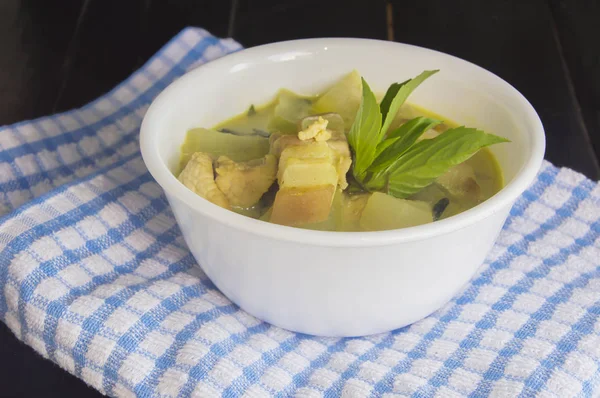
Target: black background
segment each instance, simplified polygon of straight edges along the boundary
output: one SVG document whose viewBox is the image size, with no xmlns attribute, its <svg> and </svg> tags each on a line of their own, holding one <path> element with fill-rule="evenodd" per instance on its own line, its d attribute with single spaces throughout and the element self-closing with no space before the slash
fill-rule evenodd
<svg viewBox="0 0 600 398">
<path fill-rule="evenodd" d="M 186 26 L 200 26 L 218 36 L 234 38 L 246 47 L 295 38 L 334 36 L 365 37 L 410 43 L 450 53 L 487 68 L 512 84 L 528 98 L 540 115 L 547 133 L 546 158 L 557 165 L 570 167 L 597 181 L 600 175 L 600 0 L 423 0 L 417 1 L 383 0 L 29 0 L 0 0 L 0 126 L 78 107 L 107 91 L 134 71 L 173 36 Z M 0 396 L 57 397 L 84 397 L 101 395 L 80 381 L 39 356 L 31 349 L 18 342 L 6 326 L 0 323 Z"/>
</svg>

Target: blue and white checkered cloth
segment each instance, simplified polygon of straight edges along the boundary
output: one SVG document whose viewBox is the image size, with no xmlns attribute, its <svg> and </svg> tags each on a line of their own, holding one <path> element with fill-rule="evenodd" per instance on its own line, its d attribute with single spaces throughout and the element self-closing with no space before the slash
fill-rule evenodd
<svg viewBox="0 0 600 398">
<path fill-rule="evenodd" d="M 546 162 L 531 188 L 518 200 L 493 250 L 469 285 L 448 304 L 428 318 L 394 332 L 363 338 L 318 338 L 286 331 L 254 319 L 227 300 L 197 267 L 184 242 L 160 188 L 148 174 L 138 151 L 138 129 L 149 103 L 167 85 L 190 68 L 241 48 L 234 41 L 217 39 L 201 29 L 184 29 L 140 70 L 108 94 L 81 109 L 0 128 L 0 270 L 0 317 L 23 342 L 103 393 L 113 396 L 304 396 L 353 397 L 396 395 L 422 397 L 500 396 L 547 397 L 600 396 L 600 186 L 569 169 L 558 169 Z"/>
</svg>

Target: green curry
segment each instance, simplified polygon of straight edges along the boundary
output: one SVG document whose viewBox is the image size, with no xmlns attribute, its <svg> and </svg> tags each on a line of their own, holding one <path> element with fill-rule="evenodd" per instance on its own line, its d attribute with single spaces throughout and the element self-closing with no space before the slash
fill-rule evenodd
<svg viewBox="0 0 600 398">
<path fill-rule="evenodd" d="M 211 129 L 197 128 L 189 131 L 181 148 L 180 181 L 199 195 L 220 206 L 260 220 L 302 228 L 331 231 L 371 231 L 403 228 L 432 222 L 450 217 L 473 207 L 497 193 L 503 186 L 502 172 L 492 153 L 485 147 L 508 140 L 475 129 L 463 127 L 432 112 L 406 102 L 406 98 L 422 81 L 436 72 L 431 70 L 405 82 L 393 84 L 379 102 L 357 72 L 350 73 L 319 96 L 304 97 L 282 88 L 271 103 L 260 106 L 251 105 L 247 111 L 219 124 Z"/>
</svg>

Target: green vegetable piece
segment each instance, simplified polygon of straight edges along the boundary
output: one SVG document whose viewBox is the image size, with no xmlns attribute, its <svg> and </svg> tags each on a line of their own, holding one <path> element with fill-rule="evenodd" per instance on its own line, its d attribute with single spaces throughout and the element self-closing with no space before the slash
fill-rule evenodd
<svg viewBox="0 0 600 398">
<path fill-rule="evenodd" d="M 384 106 L 387 108 L 385 120 L 382 129 L 382 136 L 386 134 L 397 113 L 410 94 L 426 79 L 439 71 L 439 70 L 423 71 L 420 75 L 401 84 L 398 88 L 396 94 L 390 104 Z M 392 89 L 393 92 L 396 89 Z M 385 96 L 383 100 L 386 100 Z M 391 88 L 387 90 L 390 91 Z"/>
<path fill-rule="evenodd" d="M 406 198 L 432 183 L 435 179 L 452 167 L 467 160 L 480 149 L 496 143 L 509 142 L 507 139 L 472 128 L 458 127 L 447 131 L 434 138 L 418 142 L 402 155 L 391 169 L 388 177 L 387 186 L 388 193 L 398 198 Z"/>
<path fill-rule="evenodd" d="M 406 199 L 417 200 L 428 202 L 432 206 L 442 199 L 449 196 L 448 192 L 446 192 L 438 183 L 434 182 Z"/>
<path fill-rule="evenodd" d="M 418 117 L 407 122 L 389 134 L 388 139 L 384 138 L 398 111 L 412 91 L 430 76 L 438 72 L 437 70 L 425 71 L 416 77 L 403 83 L 396 83 L 390 86 L 381 104 L 377 106 L 375 98 L 366 81 L 362 79 L 363 89 L 362 100 L 354 122 L 348 134 L 348 140 L 353 150 L 353 175 L 357 185 L 369 191 L 383 191 L 398 198 L 407 198 L 427 186 L 453 166 L 463 162 L 482 148 L 497 143 L 509 141 L 504 138 L 485 133 L 482 131 L 463 127 L 447 131 L 439 136 L 417 142 L 424 132 L 441 123 L 434 119 Z"/>
<path fill-rule="evenodd" d="M 203 152 L 208 153 L 216 157 L 225 155 L 237 162 L 241 162 L 260 158 L 266 155 L 269 151 L 269 139 L 257 135 L 247 136 L 243 136 L 225 133 L 209 129 L 197 128 L 188 131 L 186 138 L 181 148 L 181 153 L 180 168 L 183 169 L 189 160 L 192 154 L 196 152 Z"/>
<path fill-rule="evenodd" d="M 425 224 L 433 221 L 431 206 L 425 202 L 401 199 L 398 199 L 380 192 L 375 192 L 369 198 L 360 218 L 360 225 L 363 230 L 372 231 L 397 229 L 402 228 Z"/>
<path fill-rule="evenodd" d="M 262 137 L 269 138 L 271 134 L 268 132 L 261 129 L 255 128 L 251 129 L 253 130 L 254 135 L 258 135 Z"/>
<path fill-rule="evenodd" d="M 409 149 L 423 133 L 441 123 L 441 121 L 425 117 L 417 117 L 405 123 L 395 130 L 383 141 L 377 147 L 377 157 L 368 170 L 374 173 L 373 179 L 384 173 L 398 161 L 399 157 Z"/>
<path fill-rule="evenodd" d="M 338 213 L 337 231 L 352 232 L 361 231 L 360 220 L 362 213 L 371 194 L 365 192 L 353 195 L 343 194 L 341 199 L 340 210 Z M 335 197 L 334 199 L 334 205 L 335 203 Z"/>
<path fill-rule="evenodd" d="M 382 137 L 381 128 L 382 118 L 381 113 L 374 94 L 364 79 L 362 79 L 363 88 L 362 93 L 363 98 L 360 105 L 354 122 L 348 134 L 348 139 L 349 143 L 353 149 L 355 157 L 353 163 L 353 174 L 358 182 L 363 182 L 367 170 L 375 158 L 376 148 Z"/>
<path fill-rule="evenodd" d="M 362 90 L 361 76 L 358 72 L 354 70 L 335 84 L 322 95 L 314 104 L 314 111 L 318 113 L 334 112 L 340 114 L 344 122 L 345 130 L 349 130 L 354 121 L 361 102 Z"/>
<path fill-rule="evenodd" d="M 294 134 L 298 132 L 298 122 L 303 118 L 311 114 L 312 112 L 312 101 L 308 98 L 299 96 L 289 90 L 283 89 L 279 92 L 277 105 L 275 107 L 272 119 L 269 122 L 268 129 L 272 131 L 277 131 L 284 134 Z"/>
<path fill-rule="evenodd" d="M 448 205 L 444 210 L 440 217 L 440 219 L 446 219 L 453 216 L 461 213 L 467 210 L 472 207 L 465 204 L 460 203 L 456 201 L 450 201 Z"/>
<path fill-rule="evenodd" d="M 418 116 L 408 121 L 393 131 L 388 135 L 386 140 L 392 140 L 401 139 L 407 143 L 405 144 L 409 147 L 421 137 L 423 133 L 430 129 L 434 128 L 438 125 L 442 123 L 442 121 L 435 119 L 422 116 Z M 381 150 L 385 149 L 388 145 L 384 145 Z M 416 129 L 413 133 L 412 129 Z"/>
<path fill-rule="evenodd" d="M 380 104 L 380 110 L 382 114 L 382 120 L 385 121 L 387 117 L 391 104 L 393 100 L 396 96 L 401 87 L 411 80 L 407 80 L 401 83 L 394 83 L 390 85 L 383 99 Z"/>
</svg>

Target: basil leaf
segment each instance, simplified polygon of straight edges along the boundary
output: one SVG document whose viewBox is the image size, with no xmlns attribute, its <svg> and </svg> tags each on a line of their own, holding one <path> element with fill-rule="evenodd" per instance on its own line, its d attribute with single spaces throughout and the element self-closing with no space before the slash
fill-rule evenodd
<svg viewBox="0 0 600 398">
<path fill-rule="evenodd" d="M 412 146 L 421 135 L 426 131 L 433 128 L 441 123 L 441 121 L 434 119 L 420 116 L 410 120 L 403 124 L 388 135 L 388 137 L 377 146 L 376 154 L 376 158 L 371 167 L 374 169 L 379 165 L 383 163 L 387 160 L 397 158 Z"/>
<path fill-rule="evenodd" d="M 416 141 L 423 133 L 441 123 L 441 121 L 425 117 L 418 117 L 408 121 L 392 132 L 387 139 L 381 142 L 378 146 L 376 152 L 376 158 L 368 170 L 372 175 L 367 186 L 379 189 L 386 183 L 382 179 L 387 172 L 394 167 L 401 157 Z"/>
<path fill-rule="evenodd" d="M 433 70 L 429 71 L 425 71 L 416 77 L 400 85 L 394 98 L 387 109 L 385 121 L 381 130 L 384 137 L 386 134 L 397 113 L 410 94 L 425 80 L 432 75 L 438 72 L 440 70 Z"/>
<path fill-rule="evenodd" d="M 375 96 L 366 82 L 362 77 L 362 100 L 354 121 L 348 133 L 348 140 L 354 152 L 353 173 L 358 182 L 362 182 L 367 169 L 374 160 L 376 148 L 382 137 L 381 130 L 382 116 Z"/>
<path fill-rule="evenodd" d="M 390 85 L 385 95 L 380 104 L 380 109 L 382 116 L 382 121 L 385 121 L 391 104 L 393 100 L 396 96 L 400 88 L 410 80 L 407 80 L 401 83 L 394 83 Z"/>
<path fill-rule="evenodd" d="M 388 193 L 398 198 L 405 198 L 417 192 L 428 185 L 452 167 L 465 161 L 482 148 L 496 143 L 509 142 L 507 139 L 472 128 L 460 127 L 448 130 L 435 138 L 421 141 L 414 145 L 400 157 L 398 161 L 391 170 L 386 182 Z"/>
</svg>

